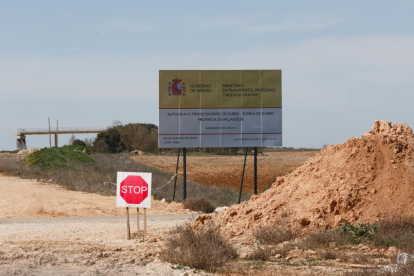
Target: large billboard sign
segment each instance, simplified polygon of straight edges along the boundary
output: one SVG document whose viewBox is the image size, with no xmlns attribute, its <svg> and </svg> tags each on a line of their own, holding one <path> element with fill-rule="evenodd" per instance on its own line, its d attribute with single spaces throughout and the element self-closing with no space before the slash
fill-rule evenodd
<svg viewBox="0 0 414 276">
<path fill-rule="evenodd" d="M 281 70 L 159 70 L 159 135 L 158 139 L 160 148 L 219 147 L 259 147 L 282 146 L 282 107 Z"/>
</svg>

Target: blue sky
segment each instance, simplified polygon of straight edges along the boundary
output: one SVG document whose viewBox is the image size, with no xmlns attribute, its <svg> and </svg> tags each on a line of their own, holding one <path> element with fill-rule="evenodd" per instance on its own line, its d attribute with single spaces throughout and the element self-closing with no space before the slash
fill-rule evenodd
<svg viewBox="0 0 414 276">
<path fill-rule="evenodd" d="M 15 150 L 15 141 L 10 132 L 22 127 L 47 127 L 47 116 L 63 127 L 111 126 L 113 119 L 124 123 L 137 122 L 158 124 L 158 69 L 281 69 L 283 85 L 283 117 L 284 146 L 303 147 L 319 147 L 323 145 L 343 142 L 352 136 L 360 136 L 369 130 L 375 118 L 414 125 L 413 107 L 414 97 L 414 0 L 388 1 L 121 1 L 39 1 L 0 0 L 0 150 Z M 29 147 L 44 147 L 48 145 L 48 136 L 28 136 L 27 143 Z M 60 143 L 68 143 L 69 135 L 60 137 Z"/>
</svg>

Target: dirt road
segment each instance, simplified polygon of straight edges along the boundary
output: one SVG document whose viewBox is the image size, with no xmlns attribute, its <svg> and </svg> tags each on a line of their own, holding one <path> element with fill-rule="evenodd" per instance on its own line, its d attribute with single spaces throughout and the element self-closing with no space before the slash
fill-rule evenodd
<svg viewBox="0 0 414 276">
<path fill-rule="evenodd" d="M 192 218 L 197 215 L 191 214 L 178 204 L 170 204 L 163 202 L 154 202 L 153 207 L 149 210 L 148 229 L 148 237 L 145 241 L 131 240 L 126 240 L 126 223 L 125 216 L 113 216 L 124 215 L 125 209 L 115 208 L 115 198 L 66 190 L 57 185 L 40 183 L 11 177 L 0 176 L 0 275 L 180 275 L 185 270 L 172 268 L 169 264 L 160 262 L 156 256 L 162 249 L 162 236 L 167 230 L 176 225 Z M 136 211 L 131 211 L 131 229 L 133 236 L 136 236 Z M 193 270 L 188 270 L 189 274 L 193 274 Z"/>
<path fill-rule="evenodd" d="M 116 207 L 115 197 L 111 196 L 105 196 L 75 191 L 70 191 L 61 186 L 54 184 L 39 182 L 32 180 L 21 179 L 14 177 L 0 176 L 0 219 L 7 218 L 33 218 L 56 217 L 76 217 L 99 216 L 108 216 L 125 215 L 125 209 Z M 180 204 L 173 203 L 169 204 L 164 202 L 157 201 L 153 201 L 152 208 L 148 210 L 148 214 L 169 214 L 167 213 L 182 214 L 189 213 L 189 211 L 182 208 Z"/>
<path fill-rule="evenodd" d="M 180 275 L 185 270 L 179 269 L 173 269 L 169 264 L 159 262 L 156 256 L 161 250 L 160 242 L 153 237 L 162 235 L 167 230 L 178 223 L 191 219 L 193 215 L 151 215 L 148 220 L 148 238 L 145 242 L 141 242 L 136 239 L 127 240 L 125 217 L 58 218 L 24 219 L 8 219 L 0 220 L 0 275 L 116 275 Z M 136 234 L 136 219 L 132 218 L 131 224 L 134 236 Z"/>
</svg>

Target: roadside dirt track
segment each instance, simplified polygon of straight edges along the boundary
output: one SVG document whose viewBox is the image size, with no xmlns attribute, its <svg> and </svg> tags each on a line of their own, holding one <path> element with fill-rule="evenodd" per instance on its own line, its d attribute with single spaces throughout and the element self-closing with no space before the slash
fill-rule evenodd
<svg viewBox="0 0 414 276">
<path fill-rule="evenodd" d="M 125 209 L 115 207 L 116 201 L 114 196 L 105 196 L 75 191 L 70 191 L 59 185 L 40 182 L 33 180 L 20 179 L 15 177 L 9 177 L 0 175 L 0 219 L 7 218 L 34 218 L 57 217 L 77 217 L 100 216 L 114 216 L 125 215 Z M 184 214 L 189 213 L 188 210 L 183 209 L 180 204 L 172 203 L 170 204 L 163 202 L 153 200 L 152 208 L 148 210 L 148 214 L 169 214 L 167 213 Z"/>
<path fill-rule="evenodd" d="M 151 215 L 148 220 L 148 238 L 145 242 L 141 242 L 136 239 L 127 240 L 125 217 L 58 218 L 26 219 L 10 219 L 0 220 L 0 275 L 179 275 L 184 271 L 180 269 L 173 269 L 170 264 L 160 262 L 156 256 L 161 250 L 160 241 L 154 238 L 161 235 L 176 224 L 191 219 L 192 215 Z M 136 236 L 136 220 L 134 215 L 131 219 L 131 230 Z"/>
<path fill-rule="evenodd" d="M 191 214 L 179 204 L 169 204 L 164 202 L 154 201 L 152 207 L 149 211 L 148 228 L 148 237 L 146 241 L 126 240 L 126 229 L 125 208 L 115 208 L 115 198 L 67 190 L 55 184 L 47 184 L 0 175 L 0 275 L 180 275 L 185 270 L 181 269 L 173 269 L 170 264 L 160 262 L 156 256 L 162 249 L 162 237 L 167 230 L 180 223 L 194 218 L 197 214 Z M 136 236 L 137 227 L 136 218 L 136 210 L 131 210 L 131 235 Z M 141 232 L 144 224 L 141 220 Z M 189 269 L 189 275 L 194 274 Z"/>
</svg>

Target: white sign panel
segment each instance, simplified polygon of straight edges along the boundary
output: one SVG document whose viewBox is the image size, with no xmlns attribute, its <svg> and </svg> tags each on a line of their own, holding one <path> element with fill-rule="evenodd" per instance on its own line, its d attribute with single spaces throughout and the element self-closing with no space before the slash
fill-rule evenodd
<svg viewBox="0 0 414 276">
<path fill-rule="evenodd" d="M 151 193 L 152 173 L 122 172 L 117 172 L 117 181 L 116 204 L 117 207 L 128 207 L 147 208 L 151 208 Z"/>
<path fill-rule="evenodd" d="M 261 147 L 282 146 L 282 99 L 281 70 L 159 70 L 159 148 L 206 147 Z"/>
</svg>

